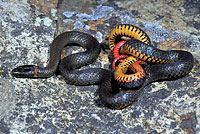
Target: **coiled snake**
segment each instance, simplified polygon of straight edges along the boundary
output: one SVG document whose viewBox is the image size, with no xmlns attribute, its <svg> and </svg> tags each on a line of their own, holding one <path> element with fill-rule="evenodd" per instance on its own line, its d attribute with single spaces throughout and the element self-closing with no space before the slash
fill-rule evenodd
<svg viewBox="0 0 200 134">
<path fill-rule="evenodd" d="M 184 51 L 177 50 L 165 51 L 159 50 L 153 46 L 149 44 L 149 39 L 143 31 L 136 27 L 129 25 L 121 25 L 116 27 L 113 33 L 112 31 L 109 39 L 111 51 L 115 45 L 114 43 L 117 36 L 127 36 L 138 40 L 131 40 L 127 41 L 123 47 L 123 52 L 134 56 L 133 53 L 137 54 L 139 58 L 142 57 L 148 61 L 161 61 L 158 59 L 162 59 L 162 61 L 170 61 L 169 64 L 146 64 L 144 68 L 146 76 L 143 82 L 138 89 L 130 89 L 124 90 L 118 87 L 115 83 L 114 75 L 112 71 L 106 69 L 98 68 L 92 68 L 81 70 L 77 69 L 81 67 L 90 64 L 95 61 L 99 54 L 101 49 L 100 45 L 96 39 L 90 35 L 82 32 L 74 31 L 66 32 L 61 34 L 55 38 L 50 47 L 50 56 L 48 65 L 45 67 L 41 67 L 33 65 L 26 65 L 20 66 L 12 70 L 13 77 L 22 78 L 45 78 L 50 77 L 55 74 L 58 67 L 60 74 L 64 77 L 66 82 L 70 84 L 79 85 L 84 85 L 99 84 L 99 97 L 102 102 L 108 107 L 116 109 L 120 109 L 125 107 L 131 104 L 137 98 L 144 87 L 149 83 L 156 80 L 166 78 L 178 77 L 187 74 L 192 69 L 193 65 L 193 57 L 191 53 Z M 67 56 L 61 60 L 61 53 L 63 48 L 68 45 L 72 45 L 77 44 L 85 48 L 85 51 Z M 125 64 L 132 64 L 125 59 Z M 135 31 L 130 28 L 131 27 L 136 29 Z M 117 33 L 116 30 L 122 30 Z M 149 58 L 145 58 L 146 55 Z"/>
</svg>

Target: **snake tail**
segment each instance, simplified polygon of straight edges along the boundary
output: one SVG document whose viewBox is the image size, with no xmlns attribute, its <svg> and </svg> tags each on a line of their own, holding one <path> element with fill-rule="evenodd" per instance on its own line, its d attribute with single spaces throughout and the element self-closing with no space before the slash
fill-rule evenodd
<svg viewBox="0 0 200 134">
<path fill-rule="evenodd" d="M 124 36 L 136 39 L 141 41 L 145 43 L 146 44 L 151 44 L 149 36 L 141 29 L 135 26 L 128 24 L 121 24 L 119 25 L 114 28 L 113 29 L 111 32 L 109 36 L 109 40 L 108 41 L 110 49 L 112 50 L 114 49 L 117 37 L 121 37 Z"/>
</svg>

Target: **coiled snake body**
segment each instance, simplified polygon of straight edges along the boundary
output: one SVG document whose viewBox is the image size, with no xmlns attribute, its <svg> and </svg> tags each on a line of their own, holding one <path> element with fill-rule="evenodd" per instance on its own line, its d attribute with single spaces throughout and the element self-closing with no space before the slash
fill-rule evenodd
<svg viewBox="0 0 200 134">
<path fill-rule="evenodd" d="M 61 34 L 55 38 L 51 45 L 50 49 L 50 53 L 49 64 L 45 67 L 40 67 L 33 65 L 28 65 L 20 66 L 12 70 L 13 75 L 18 78 L 36 78 L 41 77 L 43 78 L 52 76 L 56 71 L 59 65 L 59 70 L 61 74 L 65 79 L 66 83 L 77 85 L 84 85 L 99 84 L 99 96 L 102 102 L 107 106 L 111 108 L 118 109 L 123 108 L 131 104 L 138 96 L 144 87 L 149 83 L 155 80 L 165 78 L 172 77 L 176 77 L 180 75 L 184 75 L 192 69 L 193 65 L 193 56 L 189 52 L 183 51 L 167 51 L 163 52 L 157 49 L 150 45 L 146 46 L 144 42 L 136 40 L 131 40 L 126 42 L 126 45 L 123 46 L 124 52 L 132 54 L 132 50 L 135 49 L 134 43 L 138 44 L 137 50 L 145 53 L 145 49 L 149 49 L 149 53 L 146 55 L 151 55 L 152 54 L 155 58 L 154 54 L 158 55 L 158 57 L 162 56 L 167 57 L 173 62 L 169 64 L 147 64 L 144 68 L 146 73 L 146 77 L 143 84 L 136 90 L 122 90 L 114 84 L 115 80 L 113 76 L 113 72 L 109 70 L 100 68 L 92 68 L 81 70 L 76 70 L 79 68 L 95 61 L 98 56 L 100 52 L 100 45 L 97 40 L 93 37 L 85 33 L 76 31 L 69 31 Z M 66 57 L 61 60 L 61 53 L 63 48 L 67 45 L 72 45 L 77 44 L 81 46 L 86 49 L 84 52 L 73 54 Z"/>
</svg>

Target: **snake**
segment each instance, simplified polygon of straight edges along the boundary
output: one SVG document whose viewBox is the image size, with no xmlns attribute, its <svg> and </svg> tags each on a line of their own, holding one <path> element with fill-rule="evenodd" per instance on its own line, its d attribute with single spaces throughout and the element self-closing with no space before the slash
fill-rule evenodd
<svg viewBox="0 0 200 134">
<path fill-rule="evenodd" d="M 136 51 L 132 44 L 138 44 L 139 50 L 143 52 L 147 45 L 149 52 L 146 54 L 149 59 L 155 60 L 153 51 L 155 51 L 159 58 L 167 55 L 168 58 L 165 58 L 165 60 L 171 59 L 172 63 L 168 64 L 147 64 L 144 68 L 146 75 L 145 79 L 142 85 L 137 89 L 132 89 L 130 90 L 124 89 L 118 86 L 114 77 L 114 73 L 108 69 L 98 68 L 94 68 L 80 69 L 81 67 L 92 63 L 96 60 L 100 53 L 101 47 L 98 41 L 92 36 L 86 33 L 77 31 L 71 31 L 65 32 L 57 36 L 53 41 L 50 46 L 50 52 L 49 61 L 46 67 L 42 67 L 35 65 L 24 65 L 16 67 L 12 71 L 12 75 L 17 78 L 47 78 L 52 76 L 56 73 L 57 69 L 65 79 L 66 83 L 74 85 L 91 85 L 95 84 L 99 86 L 98 92 L 100 100 L 102 101 L 105 106 L 114 109 L 121 109 L 126 107 L 132 104 L 138 97 L 145 86 L 155 80 L 160 79 L 167 78 L 173 74 L 174 74 L 172 77 L 183 76 L 190 72 L 193 66 L 193 57 L 191 53 L 185 51 L 177 50 L 166 51 L 164 54 L 159 50 L 150 45 L 149 39 L 146 33 L 141 30 L 140 31 L 132 29 L 131 31 L 127 26 L 121 25 L 126 29 L 125 33 L 123 29 L 120 31 L 121 28 L 115 28 L 116 32 L 112 31 L 109 37 L 109 45 L 111 50 L 116 46 L 112 42 L 116 39 L 115 37 L 124 35 L 128 34 L 131 38 L 135 38 L 136 40 L 127 41 L 125 45 L 123 45 L 124 52 L 129 51 L 130 54 L 135 51 Z M 86 49 L 82 52 L 69 55 L 62 59 L 61 60 L 61 55 L 62 51 L 65 46 L 70 46 L 73 45 L 78 45 Z M 128 60 L 124 60 L 121 64 L 128 64 Z M 169 70 L 172 74 L 167 74 Z M 132 36 L 134 33 L 135 37 Z M 152 52 L 149 50 L 152 49 Z M 124 46 L 128 46 L 127 48 Z M 141 55 L 138 57 L 142 57 Z"/>
</svg>

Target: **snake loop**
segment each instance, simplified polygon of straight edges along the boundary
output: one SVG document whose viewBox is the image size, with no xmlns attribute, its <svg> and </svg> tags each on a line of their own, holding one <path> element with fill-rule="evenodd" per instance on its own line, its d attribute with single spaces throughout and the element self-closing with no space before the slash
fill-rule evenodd
<svg viewBox="0 0 200 134">
<path fill-rule="evenodd" d="M 129 88 L 134 88 L 140 86 L 142 87 L 137 90 L 133 90 L 132 92 L 138 93 L 137 96 L 138 96 L 142 89 L 148 84 L 154 81 L 162 79 L 178 78 L 183 76 L 189 73 L 193 67 L 193 58 L 192 54 L 186 51 L 178 50 L 172 50 L 166 51 L 158 49 L 152 45 L 150 39 L 146 33 L 140 29 L 134 26 L 126 24 L 122 24 L 115 27 L 111 33 L 109 37 L 109 45 L 111 50 L 114 49 L 115 59 L 119 58 L 120 56 L 118 53 L 119 50 L 122 55 L 127 54 L 131 55 L 130 59 L 128 58 L 122 63 L 120 63 L 115 72 L 115 78 L 122 87 Z M 127 68 L 133 63 L 132 55 L 139 60 L 144 61 L 148 63 L 144 68 L 145 74 L 140 72 L 143 70 L 139 64 L 133 65 L 139 67 L 140 73 L 145 75 L 126 75 Z M 131 40 L 125 41 L 119 47 L 115 45 L 117 37 L 121 37 L 122 36 L 126 36 L 131 38 Z M 129 97 L 130 102 L 134 101 L 134 98 Z M 131 93 L 131 89 L 126 92 Z M 115 65 L 113 62 L 113 66 Z M 116 62 L 116 60 L 113 61 Z"/>
</svg>

